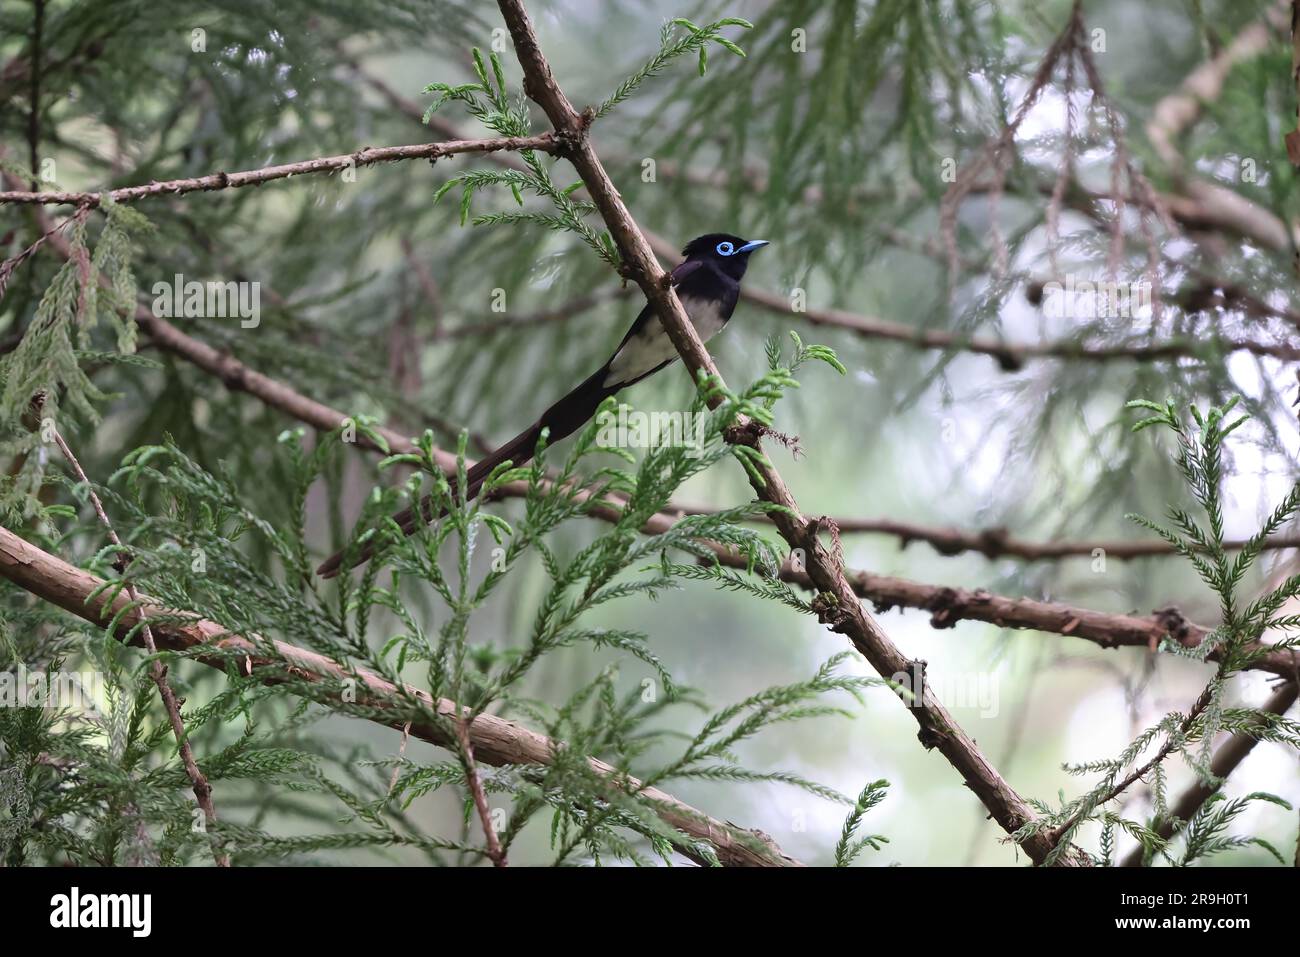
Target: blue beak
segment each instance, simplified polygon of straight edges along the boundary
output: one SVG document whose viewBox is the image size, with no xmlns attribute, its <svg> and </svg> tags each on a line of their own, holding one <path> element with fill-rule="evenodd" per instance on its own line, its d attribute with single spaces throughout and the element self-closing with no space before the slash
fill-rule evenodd
<svg viewBox="0 0 1300 957">
<path fill-rule="evenodd" d="M 747 243 L 736 250 L 736 254 L 747 253 L 767 245 L 769 245 L 769 241 L 763 240 L 755 240 Z"/>
</svg>

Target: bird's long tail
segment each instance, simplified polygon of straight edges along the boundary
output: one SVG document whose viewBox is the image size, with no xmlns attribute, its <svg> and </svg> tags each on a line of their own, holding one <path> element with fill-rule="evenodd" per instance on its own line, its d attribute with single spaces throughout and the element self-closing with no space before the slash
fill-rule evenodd
<svg viewBox="0 0 1300 957">
<path fill-rule="evenodd" d="M 592 417 L 603 400 L 618 391 L 621 386 L 610 387 L 605 384 L 608 367 L 604 366 L 552 406 L 531 426 L 468 469 L 466 476 L 466 500 L 475 498 L 492 471 L 503 462 L 510 461 L 516 468 L 530 461 L 543 430 L 549 428 L 548 443 L 554 443 L 578 430 Z M 410 507 L 394 515 L 393 519 L 408 537 L 421 526 L 441 517 L 441 512 L 436 513 L 432 498 L 427 494 L 417 507 Z M 316 572 L 323 578 L 332 578 L 342 570 L 344 552 L 332 556 L 320 565 Z M 368 545 L 353 556 L 351 568 L 367 562 L 374 554 L 373 546 Z"/>
</svg>

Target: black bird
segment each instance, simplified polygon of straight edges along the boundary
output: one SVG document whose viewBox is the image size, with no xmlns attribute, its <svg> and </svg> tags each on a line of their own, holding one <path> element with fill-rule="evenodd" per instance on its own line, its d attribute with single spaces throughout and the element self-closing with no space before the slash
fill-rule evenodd
<svg viewBox="0 0 1300 957">
<path fill-rule="evenodd" d="M 554 443 L 582 427 L 594 414 L 604 399 L 651 375 L 677 359 L 679 355 L 649 304 L 642 310 L 610 359 L 597 371 L 545 411 L 534 424 L 467 470 L 466 500 L 474 498 L 492 471 L 507 459 L 516 467 L 530 460 L 543 429 L 549 429 L 548 441 Z M 763 240 L 748 241 L 727 233 L 707 234 L 690 241 L 683 250 L 684 261 L 673 270 L 670 277 L 687 314 L 701 339 L 707 341 L 722 330 L 734 311 L 750 254 L 768 243 Z M 431 497 L 425 496 L 418 513 L 411 507 L 392 517 L 408 536 L 423 522 L 433 521 Z M 339 573 L 344 555 L 339 553 L 326 560 L 316 571 L 327 579 Z M 356 557 L 355 564 L 362 564 L 372 556 L 372 549 L 364 548 Z"/>
</svg>

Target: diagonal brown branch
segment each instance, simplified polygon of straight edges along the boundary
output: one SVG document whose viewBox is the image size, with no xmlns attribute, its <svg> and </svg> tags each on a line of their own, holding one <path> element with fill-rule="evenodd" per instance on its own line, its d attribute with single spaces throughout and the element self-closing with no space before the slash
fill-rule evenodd
<svg viewBox="0 0 1300 957">
<path fill-rule="evenodd" d="M 796 311 L 787 296 L 748 285 L 741 287 L 741 298 L 777 315 L 815 326 L 839 329 L 864 338 L 891 341 L 920 349 L 968 352 L 993 358 L 1003 370 L 1016 371 L 1032 361 L 1069 360 L 1100 362 L 1127 360 L 1142 362 L 1170 361 L 1211 352 L 1243 352 L 1300 361 L 1300 346 L 1259 341 L 1241 337 L 1222 337 L 1212 342 L 1185 339 L 1151 343 L 1108 346 L 1071 342 L 1013 343 L 993 337 L 955 333 L 939 329 L 925 329 L 903 323 L 832 308 L 807 308 Z M 354 59 L 341 55 L 356 74 L 380 94 L 403 116 L 443 136 L 459 139 L 464 135 L 456 124 L 434 113 L 425 124 L 421 107 L 364 70 Z M 1276 231 L 1258 221 L 1260 217 L 1276 217 L 1259 207 L 1245 225 L 1237 221 L 1234 231 L 1250 236 L 1261 232 L 1276 241 Z M 645 228 L 643 234 L 658 257 L 665 262 L 675 262 L 678 256 L 675 244 Z M 1166 197 L 1175 216 L 1178 210 L 1202 224 L 1212 213 L 1189 205 L 1189 201 Z M 503 167 L 523 171 L 523 164 L 507 153 L 490 153 L 487 159 Z M 1227 202 L 1219 196 L 1215 210 Z"/>
<path fill-rule="evenodd" d="M 1201 116 L 1205 104 L 1218 101 L 1230 74 L 1235 67 L 1267 52 L 1281 32 L 1286 29 L 1291 0 L 1275 0 L 1260 19 L 1249 24 L 1215 55 L 1201 64 L 1187 76 L 1175 91 L 1165 96 L 1156 104 L 1146 128 L 1147 135 L 1157 154 L 1172 173 L 1182 175 L 1186 165 L 1175 141 Z"/>
<path fill-rule="evenodd" d="M 1198 66 L 1178 87 L 1155 106 L 1146 134 L 1157 154 L 1178 180 L 1182 195 L 1164 195 L 1171 214 L 1185 225 L 1199 230 L 1216 229 L 1234 233 L 1268 249 L 1290 252 L 1296 247 L 1297 230 L 1269 210 L 1231 189 L 1190 173 L 1176 141 L 1200 118 L 1205 104 L 1218 100 L 1233 68 L 1268 51 L 1277 36 L 1288 28 L 1290 0 L 1275 0 L 1260 19 L 1247 25 L 1213 57 Z M 1297 137 L 1288 135 L 1288 153 Z"/>
<path fill-rule="evenodd" d="M 459 717 L 453 721 L 457 749 L 466 777 L 468 787 L 486 839 L 488 857 L 496 868 L 506 868 L 507 859 L 495 829 L 484 789 L 480 780 L 473 750 L 473 746 L 469 731 L 473 718 L 469 717 Z"/>
<path fill-rule="evenodd" d="M 587 134 L 591 113 L 579 114 L 561 91 L 541 50 L 525 8 L 519 0 L 497 0 L 524 73 L 524 91 L 544 110 L 560 138 L 559 154 L 574 164 L 621 254 L 624 273 L 642 289 L 692 376 L 721 378 L 650 247 L 602 165 Z M 791 548 L 802 550 L 824 624 L 847 636 L 856 649 L 886 678 L 908 672 L 912 666 L 858 601 L 837 557 L 820 542 L 817 520 L 806 520 L 780 474 L 764 459 L 757 464 L 750 479 L 759 497 L 786 510 L 777 520 L 778 529 Z M 920 740 L 927 749 L 938 748 L 1004 829 L 1011 834 L 1034 819 L 1032 810 L 991 765 L 928 688 L 920 688 L 910 710 L 920 726 Z M 1044 860 L 1053 847 L 1043 834 L 1026 837 L 1021 845 L 1036 863 Z M 734 428 L 729 439 L 761 452 L 758 430 L 742 424 Z M 1085 863 L 1081 856 L 1065 856 L 1071 864 Z"/>
<path fill-rule="evenodd" d="M 1166 841 L 1174 835 L 1175 819 L 1186 823 L 1219 788 L 1198 780 L 1186 789 L 1155 829 Z M 1233 734 L 1216 752 L 1210 763 L 1210 771 L 1218 780 L 1226 779 L 1249 754 L 1260 741 L 1259 737 L 1243 731 Z M 1281 716 L 1296 702 L 1298 685 L 1293 679 L 1283 683 L 1261 707 L 1261 711 Z M 1144 862 L 1143 850 L 1140 844 L 1123 861 L 1121 866 L 1130 867 L 1142 866 Z"/>
<path fill-rule="evenodd" d="M 1051 840 L 1055 843 L 1064 840 L 1069 840 L 1078 824 L 1093 810 L 1115 799 L 1137 781 L 1143 778 L 1164 761 L 1169 756 L 1182 748 L 1187 734 L 1212 701 L 1214 681 L 1219 680 L 1224 673 L 1222 667 L 1214 680 L 1207 685 L 1179 724 L 1177 734 L 1166 733 L 1165 739 L 1150 759 L 1128 773 L 1124 778 L 1110 785 L 1102 795 L 1077 811 L 1066 820 L 1051 831 Z"/>
<path fill-rule="evenodd" d="M 282 683 L 287 676 L 312 684 L 354 681 L 358 686 L 354 703 L 383 714 L 373 720 L 401 732 L 409 722 L 411 735 L 439 747 L 455 747 L 446 722 L 430 720 L 431 713 L 452 719 L 469 715 L 469 709 L 447 699 L 434 699 L 420 689 L 397 685 L 368 670 L 347 668 L 319 653 L 260 636 L 233 634 L 219 624 L 208 620 L 176 621 L 176 614 L 142 595 L 139 605 L 122 613 L 130 598 L 118 593 L 110 605 L 103 580 L 40 549 L 6 529 L 0 528 L 0 576 L 37 596 L 103 628 L 122 612 L 115 631 L 123 639 L 145 619 L 150 619 L 158 646 L 187 653 L 202 663 L 225 672 L 233 660 L 241 672 L 269 684 Z M 708 843 L 726 866 L 801 866 L 785 855 L 768 836 L 717 821 L 660 790 L 642 787 L 640 782 L 604 762 L 589 757 L 588 766 L 614 788 L 644 797 L 664 822 L 701 843 Z M 491 765 L 549 765 L 563 744 L 502 718 L 481 713 L 467 729 L 477 759 Z M 340 694 L 322 688 L 321 702 L 341 707 Z M 423 716 L 412 716 L 413 701 Z M 703 863 L 704 855 L 687 855 Z"/>
</svg>

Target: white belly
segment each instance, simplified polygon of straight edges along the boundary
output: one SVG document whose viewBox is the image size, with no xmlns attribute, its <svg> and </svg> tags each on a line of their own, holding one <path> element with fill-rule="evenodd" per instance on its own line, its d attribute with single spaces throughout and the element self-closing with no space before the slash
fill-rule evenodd
<svg viewBox="0 0 1300 957">
<path fill-rule="evenodd" d="M 604 382 L 606 386 L 629 382 L 651 371 L 665 362 L 679 357 L 676 350 L 657 317 L 650 317 L 642 331 L 626 342 L 612 360 Z M 682 296 L 683 306 L 701 340 L 707 342 L 723 328 L 725 321 L 719 312 L 717 301 Z"/>
</svg>

